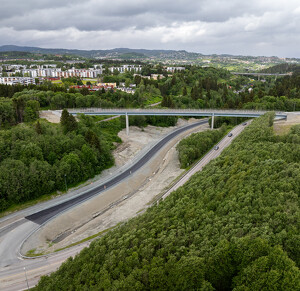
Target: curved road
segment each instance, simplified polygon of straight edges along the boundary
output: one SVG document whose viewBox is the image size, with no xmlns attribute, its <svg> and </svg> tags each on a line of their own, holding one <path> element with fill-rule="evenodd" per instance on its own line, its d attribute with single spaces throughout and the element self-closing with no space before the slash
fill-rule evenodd
<svg viewBox="0 0 300 291">
<path fill-rule="evenodd" d="M 56 215 L 78 204 L 87 199 L 104 191 L 104 184 L 103 184 L 79 196 L 59 204 L 19 219 L 8 225 L 0 229 L 0 290 L 22 290 L 27 289 L 27 281 L 30 288 L 33 287 L 38 281 L 41 275 L 49 273 L 56 270 L 68 257 L 73 256 L 80 252 L 84 247 L 88 246 L 90 242 L 86 242 L 71 248 L 50 255 L 28 260 L 22 259 L 18 253 L 19 247 L 27 236 L 33 231 L 39 228 L 40 224 L 46 222 Z M 132 166 L 125 171 L 109 181 L 105 183 L 106 189 L 115 185 L 123 180 L 133 173 L 137 171 L 144 165 L 169 141 L 177 135 L 184 131 L 205 123 L 208 121 L 206 120 L 179 129 L 171 133 L 160 141 L 148 152 Z M 231 137 L 226 136 L 218 143 L 219 149 L 210 151 L 176 183 L 163 195 L 163 199 L 176 189 L 181 186 L 195 173 L 200 170 L 211 160 L 220 155 L 223 149 L 230 145 L 233 139 L 241 133 L 245 126 L 240 125 L 232 130 L 233 136 Z M 9 236 L 14 237 L 13 241 Z"/>
<path fill-rule="evenodd" d="M 175 130 L 160 141 L 153 147 L 139 160 L 132 166 L 117 176 L 113 178 L 104 184 L 100 185 L 89 191 L 81 195 L 59 204 L 46 209 L 27 216 L 25 218 L 38 224 L 42 224 L 49 220 L 53 217 L 66 210 L 104 191 L 105 190 L 114 186 L 131 175 L 136 172 L 150 160 L 163 146 L 176 136 L 185 131 L 206 123 L 207 123 L 207 120 L 201 121 L 202 122 L 197 122 L 182 128 Z"/>
<path fill-rule="evenodd" d="M 161 149 L 170 141 L 179 134 L 203 124 L 208 123 L 206 119 L 178 129 L 169 134 L 161 140 L 134 164 L 123 172 L 110 180 L 80 195 L 71 198 L 58 204 L 39 211 L 30 212 L 22 211 L 19 213 L 27 213 L 25 217 L 21 215 L 18 217 L 15 213 L 12 218 L 5 218 L 0 220 L 0 290 L 21 290 L 27 287 L 25 279 L 27 275 L 31 287 L 36 283 L 41 274 L 46 273 L 46 271 L 53 271 L 68 257 L 74 255 L 85 246 L 90 243 L 86 243 L 64 251 L 55 254 L 48 257 L 42 257 L 31 260 L 25 260 L 20 256 L 19 251 L 20 246 L 27 237 L 44 223 L 63 212 L 102 192 L 107 189 L 116 185 L 139 170 L 143 166 Z M 37 209 L 37 205 L 31 209 Z"/>
</svg>

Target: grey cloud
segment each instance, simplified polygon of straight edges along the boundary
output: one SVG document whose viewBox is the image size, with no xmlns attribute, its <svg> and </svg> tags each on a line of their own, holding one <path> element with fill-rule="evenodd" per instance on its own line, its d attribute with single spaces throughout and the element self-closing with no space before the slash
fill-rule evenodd
<svg viewBox="0 0 300 291">
<path fill-rule="evenodd" d="M 140 28 L 161 25 L 169 25 L 174 22 L 181 21 L 223 22 L 231 18 L 237 17 L 245 14 L 261 14 L 261 12 L 254 3 L 243 2 L 236 0 L 229 1 L 211 0 L 204 0 L 198 1 L 190 0 L 182 1 L 184 0 L 173 1 L 169 0 L 163 1 L 154 0 L 150 2 L 145 0 L 136 1 L 130 0 L 126 1 L 120 0 L 115 0 L 110 3 L 102 0 L 98 1 L 93 0 L 84 2 L 67 0 L 61 1 L 57 0 L 49 1 L 36 1 L 28 0 L 24 3 L 17 6 L 15 0 L 6 3 L 0 13 L 1 18 L 0 23 L 3 26 L 8 26 L 17 29 L 33 29 L 48 30 L 69 27 L 75 27 L 81 30 L 87 30 L 108 29 L 117 30 L 128 27 L 135 26 Z"/>
<path fill-rule="evenodd" d="M 232 52 L 264 54 L 276 52 L 281 55 L 296 53 L 295 47 L 299 47 L 300 17 L 300 5 L 297 0 L 255 0 L 251 1 L 229 0 L 179 0 L 175 1 L 167 0 L 114 0 L 110 1 L 98 0 L 81 1 L 77 0 L 51 0 L 37 1 L 30 0 L 22 1 L 12 0 L 1 4 L 0 17 L 0 44 L 12 44 L 89 49 L 95 49 L 119 47 L 132 47 L 182 49 L 207 53 L 228 53 Z"/>
<path fill-rule="evenodd" d="M 12 17 L 24 15 L 29 15 L 34 11 L 39 10 L 43 10 L 51 8 L 54 8 L 67 7 L 74 4 L 75 3 L 79 3 L 83 1 L 75 0 L 61 0 L 63 1 L 57 0 L 39 0 L 41 1 L 35 0 L 28 0 L 24 1 L 16 0 L 11 0 L 7 1 L 3 0 L 1 2 L 1 6 L 0 15 L 1 19 L 8 19 Z"/>
</svg>

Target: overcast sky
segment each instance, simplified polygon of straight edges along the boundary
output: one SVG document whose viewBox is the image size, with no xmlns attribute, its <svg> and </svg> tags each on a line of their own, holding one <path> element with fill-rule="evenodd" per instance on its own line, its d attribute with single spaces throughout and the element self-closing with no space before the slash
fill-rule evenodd
<svg viewBox="0 0 300 291">
<path fill-rule="evenodd" d="M 80 0 L 0 0 L 0 45 L 11 44 L 49 48 L 106 49 L 122 47 L 135 48 L 184 50 L 209 54 L 215 53 L 222 54 L 260 55 L 286 57 L 300 57 L 300 0 L 145 0 Z"/>
</svg>

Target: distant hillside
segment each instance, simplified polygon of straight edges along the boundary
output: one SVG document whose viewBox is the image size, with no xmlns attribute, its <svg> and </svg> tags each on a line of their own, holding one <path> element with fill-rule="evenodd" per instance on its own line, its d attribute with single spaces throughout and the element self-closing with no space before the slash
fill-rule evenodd
<svg viewBox="0 0 300 291">
<path fill-rule="evenodd" d="M 3 58 L 16 58 L 14 57 L 23 58 L 29 58 L 34 55 L 33 54 L 29 52 L 21 51 L 1 51 L 0 49 L 0 57 Z"/>
<path fill-rule="evenodd" d="M 51 53 L 47 53 L 20 51 L 1 51 L 0 49 L 0 59 L 7 60 L 11 60 L 15 59 L 19 60 L 30 59 L 38 60 L 42 59 L 45 60 L 49 60 L 62 61 L 71 60 L 75 58 L 79 58 L 82 59 L 82 57 L 69 54 L 61 54 L 59 55 Z"/>
<path fill-rule="evenodd" d="M 51 54 L 55 55 L 59 54 L 66 55 L 75 55 L 83 57 L 92 58 L 122 58 L 120 59 L 129 58 L 137 58 L 141 59 L 146 58 L 158 58 L 181 59 L 191 59 L 196 58 L 203 55 L 198 53 L 190 53 L 185 51 L 165 50 L 157 50 L 137 49 L 121 48 L 117 48 L 109 50 L 92 50 L 60 49 L 61 48 L 55 49 L 34 47 L 30 47 L 10 45 L 0 46 L 0 52 L 12 52 L 10 51 L 19 52 L 23 52 L 45 54 Z"/>
<path fill-rule="evenodd" d="M 88 57 L 91 52 L 92 51 L 77 50 L 57 49 L 53 49 L 34 47 L 17 46 L 13 45 L 3 45 L 5 46 L 0 46 L 0 52 L 10 52 L 8 51 L 21 52 L 35 53 L 42 54 L 51 54 L 55 55 L 60 54 L 70 54 L 75 55 Z"/>
<path fill-rule="evenodd" d="M 278 73 L 279 74 L 284 74 L 290 72 L 300 72 L 300 65 L 296 64 L 292 64 L 284 63 L 283 64 L 279 64 L 268 68 L 261 71 L 261 72 L 266 73 L 274 74 Z"/>
<path fill-rule="evenodd" d="M 300 59 L 286 59 L 284 60 L 275 56 L 270 57 L 262 56 L 248 56 L 224 54 L 216 55 L 218 54 L 204 55 L 200 53 L 188 52 L 184 50 L 160 50 L 120 48 L 105 50 L 83 50 L 73 49 L 51 48 L 32 47 L 11 45 L 0 46 L 0 57 L 5 53 L 14 52 L 14 54 L 10 56 L 5 56 L 6 59 L 13 58 L 22 58 L 18 52 L 32 54 L 31 58 L 55 59 L 69 59 L 80 58 L 108 60 L 121 60 L 147 61 L 152 60 L 160 62 L 169 61 L 180 61 L 201 65 L 213 65 L 217 64 L 222 67 L 230 70 L 245 70 L 252 66 L 256 71 L 255 64 L 260 64 L 264 66 L 269 66 L 274 64 L 289 63 L 300 63 Z M 237 68 L 237 66 L 241 66 L 241 68 Z M 246 61 L 248 65 L 244 62 Z M 232 67 L 234 65 L 234 69 Z"/>
</svg>

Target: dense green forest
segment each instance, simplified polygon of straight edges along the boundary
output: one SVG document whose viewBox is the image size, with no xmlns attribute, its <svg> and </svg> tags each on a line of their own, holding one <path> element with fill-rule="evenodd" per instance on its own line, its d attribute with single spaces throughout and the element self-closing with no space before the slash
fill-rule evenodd
<svg viewBox="0 0 300 291">
<path fill-rule="evenodd" d="M 282 64 L 280 64 L 261 70 L 261 72 L 265 73 L 282 74 L 292 72 L 300 72 L 300 67 L 298 64 L 294 64 L 284 63 Z"/>
<path fill-rule="evenodd" d="M 97 125 L 91 117 L 82 116 L 79 122 L 65 110 L 61 120 L 61 124 L 55 125 L 49 123 L 45 121 L 38 121 L 34 123 L 22 123 L 8 130 L 4 130 L 0 131 L 0 212 L 13 205 L 32 200 L 46 194 L 49 194 L 57 190 L 66 190 L 66 182 L 69 186 L 73 186 L 99 173 L 104 169 L 110 167 L 114 162 L 111 153 L 113 146 L 113 142 L 120 141 L 116 134 L 122 127 L 114 121 L 110 122 L 109 125 L 103 124 Z M 110 130 L 105 130 L 108 125 Z"/>
<path fill-rule="evenodd" d="M 268 114 L 253 121 L 222 155 L 208 165 L 185 185 L 174 192 L 162 202 L 149 208 L 145 213 L 131 220 L 92 243 L 73 259 L 69 258 L 57 272 L 42 278 L 35 290 L 191 290 L 300 290 L 300 217 L 299 204 L 300 182 L 300 126 L 293 127 L 290 133 L 284 136 L 275 136 L 273 132 L 273 114 Z"/>
<path fill-rule="evenodd" d="M 218 130 L 208 130 L 203 132 L 193 133 L 188 137 L 180 141 L 176 148 L 177 148 L 181 168 L 186 168 L 205 154 L 209 150 L 223 137 L 226 132 L 227 128 L 225 124 Z"/>
<path fill-rule="evenodd" d="M 217 143 L 218 143 L 227 131 L 233 126 L 235 126 L 248 119 L 244 118 L 220 117 L 214 117 L 214 128 L 221 128 L 218 130 L 208 130 L 203 132 L 193 133 L 188 137 L 180 141 L 176 148 L 177 148 L 180 164 L 180 168 L 186 168 L 191 165 L 197 160 L 203 156 L 207 152 Z M 211 118 L 209 118 L 209 126 L 211 126 Z"/>
</svg>

